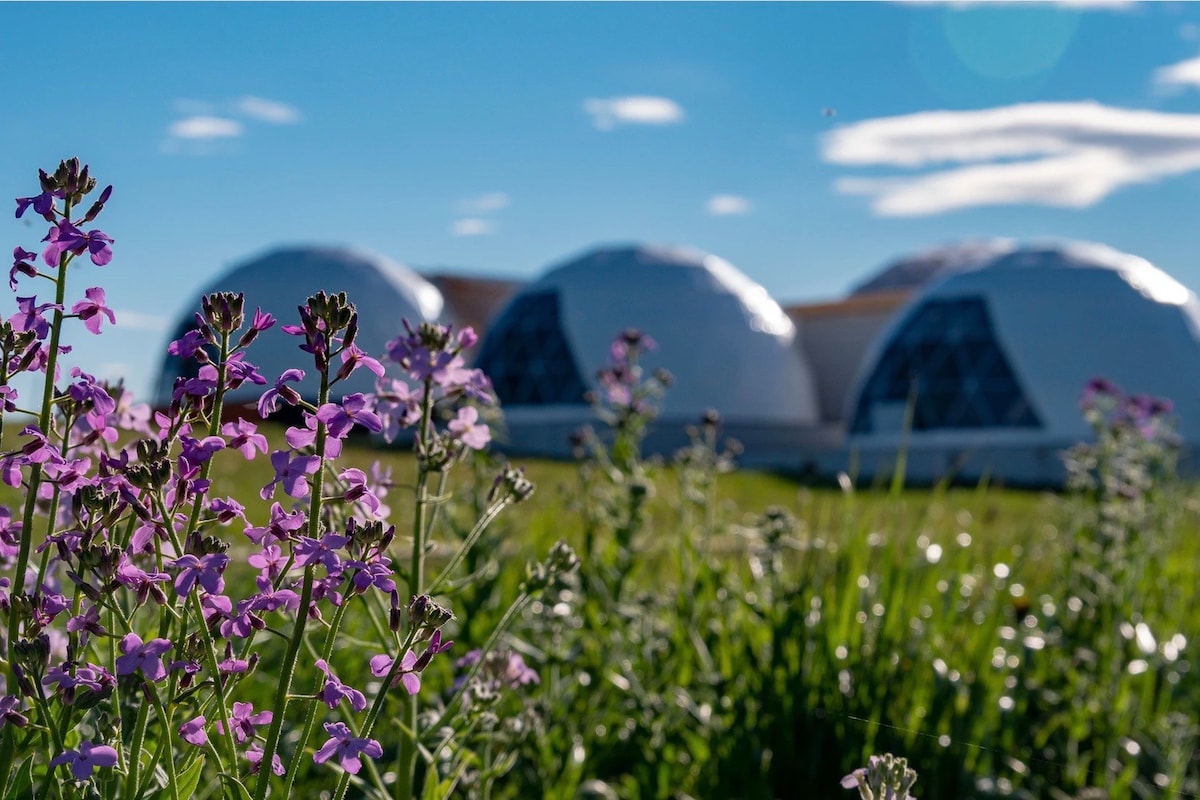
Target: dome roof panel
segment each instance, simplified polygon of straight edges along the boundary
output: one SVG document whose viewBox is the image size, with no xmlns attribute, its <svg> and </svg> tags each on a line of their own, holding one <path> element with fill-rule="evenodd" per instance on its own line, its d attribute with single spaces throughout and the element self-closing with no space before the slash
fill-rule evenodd
<svg viewBox="0 0 1200 800">
<path fill-rule="evenodd" d="M 236 265 L 205 288 L 191 301 L 179 322 L 177 335 L 193 326 L 192 319 L 201 296 L 219 291 L 243 292 L 248 313 L 258 306 L 277 317 L 277 326 L 263 333 L 247 352 L 247 361 L 256 365 L 270 384 L 287 368 L 303 368 L 308 374 L 299 391 L 315 398 L 316 388 L 310 356 L 298 349 L 298 338 L 283 333 L 279 326 L 297 321 L 297 308 L 320 290 L 330 294 L 344 291 L 359 313 L 358 345 L 373 356 L 380 356 L 385 343 L 402 331 L 404 318 L 414 322 L 435 320 L 443 314 L 442 296 L 435 286 L 402 265 L 379 255 L 337 247 L 299 246 L 276 249 Z M 191 368 L 168 355 L 162 366 L 156 396 L 157 404 L 169 402 L 172 384 L 180 370 Z M 366 370 L 361 370 L 337 388 L 344 393 L 372 391 L 374 376 Z M 229 395 L 230 403 L 254 402 L 265 388 L 247 384 Z"/>
</svg>

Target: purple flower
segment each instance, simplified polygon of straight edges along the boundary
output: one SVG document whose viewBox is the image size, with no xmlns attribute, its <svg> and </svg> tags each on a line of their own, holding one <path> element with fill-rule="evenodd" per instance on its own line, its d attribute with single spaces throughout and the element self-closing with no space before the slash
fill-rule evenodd
<svg viewBox="0 0 1200 800">
<path fill-rule="evenodd" d="M 351 774 L 357 774 L 361 768 L 360 756 L 365 755 L 372 758 L 380 758 L 383 753 L 380 743 L 373 739 L 356 737 L 343 722 L 323 723 L 330 737 L 314 755 L 313 759 L 315 763 L 323 763 L 335 756 L 344 770 Z"/>
<path fill-rule="evenodd" d="M 225 619 L 220 624 L 221 635 L 227 638 L 245 638 L 251 635 L 252 631 L 266 628 L 265 621 L 252 612 L 257 606 L 259 598 L 240 600 L 235 610 L 225 615 Z"/>
<path fill-rule="evenodd" d="M 344 566 L 357 568 L 352 578 L 352 587 L 354 592 L 362 593 L 372 586 L 385 593 L 390 594 L 396 591 L 390 559 L 383 557 L 369 563 L 357 561 L 347 561 Z"/>
<path fill-rule="evenodd" d="M 70 617 L 67 623 L 67 629 L 69 633 L 81 633 L 80 641 L 82 646 L 86 646 L 90 635 L 103 636 L 107 635 L 107 631 L 100 622 L 99 611 L 99 606 L 90 604 L 86 611 L 82 614 Z"/>
<path fill-rule="evenodd" d="M 336 707 L 343 698 L 347 699 L 353 709 L 360 712 L 366 709 L 367 702 L 365 696 L 362 692 L 341 682 L 332 671 L 324 659 L 318 659 L 315 663 L 316 667 L 326 674 L 327 679 L 319 695 L 321 700 L 327 704 L 331 709 Z"/>
<path fill-rule="evenodd" d="M 384 380 L 377 381 L 375 407 L 383 422 L 383 435 L 386 441 L 391 442 L 396 438 L 400 429 L 414 424 L 419 420 L 421 395 L 413 390 L 402 380 Z"/>
<path fill-rule="evenodd" d="M 74 494 L 80 487 L 92 484 L 92 478 L 90 477 L 91 459 L 85 458 L 73 460 L 67 463 L 55 462 L 47 462 L 44 467 L 44 472 L 59 488 L 65 494 Z"/>
<path fill-rule="evenodd" d="M 246 759 L 252 764 L 250 772 L 255 775 L 259 772 L 264 753 L 261 746 L 252 743 L 245 752 Z M 280 776 L 284 775 L 286 771 L 279 755 L 275 754 L 272 760 L 272 770 L 275 774 Z"/>
<path fill-rule="evenodd" d="M 314 563 L 323 564 L 330 575 L 338 575 L 342 571 L 341 563 L 336 551 L 349 543 L 350 538 L 340 534 L 327 533 L 319 540 L 306 536 L 301 538 L 294 548 L 297 566 L 307 566 Z"/>
<path fill-rule="evenodd" d="M 22 274 L 32 277 L 36 277 L 38 273 L 36 265 L 32 261 L 36 259 L 37 254 L 31 251 L 27 251 L 20 247 L 15 247 L 13 253 L 14 261 L 9 276 L 9 283 L 11 291 L 16 291 L 18 284 L 16 276 Z"/>
<path fill-rule="evenodd" d="M 178 339 L 174 340 L 168 345 L 167 352 L 182 359 L 191 358 L 209 342 L 203 331 L 199 329 L 192 329 L 187 331 Z"/>
<path fill-rule="evenodd" d="M 247 559 L 248 564 L 262 571 L 270 580 L 279 575 L 287 564 L 288 558 L 280 547 L 273 544 L 268 544 L 260 552 L 250 555 Z"/>
<path fill-rule="evenodd" d="M 466 406 L 459 409 L 456 419 L 449 422 L 448 427 L 467 447 L 477 450 L 482 450 L 490 440 L 490 434 L 488 425 L 478 422 L 478 411 L 472 406 Z"/>
<path fill-rule="evenodd" d="M 144 604 L 148 597 L 153 597 L 158 603 L 162 604 L 166 602 L 166 595 L 157 584 L 169 581 L 171 577 L 165 573 L 149 573 L 136 566 L 129 558 L 128 554 L 122 554 L 114 576 L 117 581 L 123 585 L 134 590 L 139 605 Z"/>
<path fill-rule="evenodd" d="M 306 518 L 302 511 L 288 512 L 276 501 L 270 508 L 270 521 L 266 528 L 248 527 L 244 530 L 245 535 L 253 542 L 257 544 L 268 543 L 277 540 L 290 540 L 294 538 L 293 534 L 305 526 Z M 267 536 L 273 537 L 268 541 Z"/>
<path fill-rule="evenodd" d="M 541 683 L 537 673 L 527 665 L 519 654 L 511 651 L 505 652 L 492 651 L 488 654 L 477 675 L 476 679 L 495 689 L 506 688 L 515 689 L 530 683 Z M 456 668 L 467 669 L 475 666 L 481 658 L 481 651 L 477 649 L 470 651 L 456 661 Z M 461 685 L 463 678 L 455 680 L 455 687 Z"/>
<path fill-rule="evenodd" d="M 354 425 L 358 424 L 372 432 L 377 433 L 383 429 L 382 419 L 370 408 L 365 396 L 361 393 L 354 393 L 344 397 L 341 406 L 331 403 L 321 406 L 316 413 L 317 419 L 327 425 L 329 435 L 339 439 L 347 436 Z"/>
<path fill-rule="evenodd" d="M 225 440 L 219 436 L 209 436 L 202 439 L 196 439 L 189 436 L 181 436 L 180 440 L 181 446 L 181 458 L 185 459 L 191 466 L 199 466 L 211 459 L 212 455 L 225 447 Z"/>
<path fill-rule="evenodd" d="M 320 422 L 315 415 L 305 411 L 303 415 L 305 427 L 292 426 L 285 431 L 285 440 L 290 448 L 298 450 L 314 446 Z M 340 456 L 342 445 L 342 440 L 333 436 L 327 436 L 325 443 L 324 457 L 328 459 L 335 459 Z"/>
<path fill-rule="evenodd" d="M 71 772 L 76 780 L 83 781 L 89 778 L 96 767 L 111 767 L 116 765 L 118 761 L 118 755 L 115 749 L 106 745 L 94 745 L 90 742 L 81 742 L 78 750 L 67 750 L 50 761 L 50 766 L 54 767 L 63 764 L 69 764 Z"/>
<path fill-rule="evenodd" d="M 410 695 L 415 695 L 420 692 L 421 682 L 420 677 L 416 670 L 418 658 L 412 650 L 408 650 L 402 658 L 395 676 L 392 681 L 392 687 L 402 683 Z M 392 670 L 394 662 L 393 658 L 385 654 L 379 654 L 370 659 L 369 666 L 373 675 L 377 677 L 384 677 Z"/>
<path fill-rule="evenodd" d="M 182 724 L 178 730 L 182 739 L 190 744 L 200 747 L 205 746 L 208 742 L 208 737 L 205 729 L 206 721 L 205 716 L 201 715 Z"/>
<path fill-rule="evenodd" d="M 229 438 L 228 447 L 240 450 L 247 460 L 253 460 L 256 454 L 255 448 L 265 454 L 269 448 L 268 442 L 265 436 L 258 433 L 255 425 L 242 418 L 225 424 L 221 427 L 221 433 Z"/>
<path fill-rule="evenodd" d="M 254 713 L 252 703 L 235 702 L 233 706 L 233 712 L 230 719 L 230 724 L 233 730 L 235 741 L 241 743 L 255 736 L 255 726 L 268 724 L 273 720 L 273 714 L 270 710 Z M 216 723 L 216 729 L 222 734 L 226 733 L 222 724 L 219 719 Z"/>
<path fill-rule="evenodd" d="M 235 389 L 241 386 L 244 382 L 248 381 L 257 385 L 265 385 L 267 381 L 258 371 L 256 366 L 244 360 L 244 352 L 237 352 L 230 356 L 225 364 L 228 388 Z"/>
<path fill-rule="evenodd" d="M 132 674 L 140 670 L 145 677 L 154 682 L 164 679 L 168 674 L 161 660 L 162 655 L 169 651 L 172 645 L 170 640 L 163 638 L 156 638 L 144 643 L 138 635 L 131 632 L 122 639 L 120 647 L 124 655 L 117 658 L 116 663 L 118 676 Z"/>
<path fill-rule="evenodd" d="M 4 695 L 0 697 L 0 728 L 8 724 L 14 725 L 18 727 L 23 727 L 27 725 L 29 720 L 20 710 L 21 702 L 19 698 L 15 696 Z"/>
<path fill-rule="evenodd" d="M 286 493 L 293 498 L 302 498 L 309 494 L 310 489 L 306 476 L 315 473 L 320 466 L 321 459 L 317 456 L 299 456 L 291 458 L 288 451 L 280 450 L 272 453 L 270 459 L 275 471 L 275 478 L 259 492 L 263 500 L 268 500 L 273 496 L 276 485 L 282 484 Z"/>
<path fill-rule="evenodd" d="M 260 416 L 265 419 L 277 410 L 280 401 L 294 406 L 301 402 L 301 397 L 295 389 L 285 384 L 292 382 L 298 382 L 302 380 L 305 373 L 298 369 L 289 369 L 282 373 L 275 383 L 273 388 L 264 393 L 260 398 L 257 406 Z"/>
<path fill-rule="evenodd" d="M 106 316 L 111 324 L 116 324 L 114 312 L 105 305 L 105 291 L 99 287 L 90 287 L 85 292 L 86 299 L 74 304 L 71 309 L 71 313 L 76 314 L 84 322 L 84 326 L 91 332 L 98 335 L 101 330 L 101 323 Z"/>
<path fill-rule="evenodd" d="M 366 475 L 362 470 L 355 468 L 348 468 L 338 475 L 339 479 L 345 484 L 346 488 L 343 494 L 343 500 L 352 503 L 359 503 L 368 514 L 373 517 L 380 516 L 381 503 L 376 495 L 368 488 Z"/>
<path fill-rule="evenodd" d="M 383 365 L 376 359 L 370 356 L 356 345 L 352 344 L 341 351 L 341 359 L 343 363 L 336 376 L 338 380 L 346 378 L 361 366 L 366 367 L 378 377 L 383 377 L 385 371 Z"/>
<path fill-rule="evenodd" d="M 262 311 L 261 307 L 256 307 L 250 327 L 253 331 L 262 332 L 272 327 L 276 324 L 276 320 L 270 313 Z"/>
<path fill-rule="evenodd" d="M 19 312 L 8 319 L 16 332 L 34 331 L 38 339 L 44 339 L 49 335 L 50 323 L 42 314 L 43 311 L 61 309 L 61 306 L 53 303 L 47 303 L 40 305 L 36 305 L 36 296 L 17 298 Z"/>
<path fill-rule="evenodd" d="M 174 566 L 180 570 L 173 584 L 178 597 L 186 597 L 198 582 L 209 594 L 219 594 L 224 588 L 222 573 L 230 561 L 229 556 L 222 553 L 213 553 L 200 558 L 190 554 L 182 556 L 174 562 Z"/>
<path fill-rule="evenodd" d="M 57 685 L 56 691 L 61 697 L 63 703 L 67 705 L 74 704 L 78 689 L 83 689 L 95 696 L 102 696 L 115 685 L 115 679 L 105 668 L 89 663 L 81 665 L 74 662 L 65 662 L 51 667 L 42 679 L 43 686 Z"/>
<path fill-rule="evenodd" d="M 285 588 L 274 589 L 271 579 L 261 575 L 255 579 L 259 592 L 251 599 L 251 604 L 254 609 L 268 612 L 284 608 L 292 610 L 298 610 L 300 597 L 295 591 Z"/>
<path fill-rule="evenodd" d="M 62 191 L 45 191 L 35 197 L 16 198 L 16 210 L 15 217 L 20 219 L 31 205 L 35 212 L 51 221 L 55 199 L 63 196 Z"/>
<path fill-rule="evenodd" d="M 112 256 L 111 244 L 114 240 L 99 230 L 92 230 L 85 233 L 65 218 L 57 223 L 43 240 L 50 243 L 42 254 L 46 265 L 57 266 L 64 251 L 79 255 L 89 251 L 92 262 L 99 267 L 110 263 Z"/>
<path fill-rule="evenodd" d="M 232 498 L 214 498 L 210 502 L 208 507 L 209 511 L 215 514 L 217 522 L 223 525 L 227 525 L 239 518 L 245 520 L 245 507 Z"/>
</svg>

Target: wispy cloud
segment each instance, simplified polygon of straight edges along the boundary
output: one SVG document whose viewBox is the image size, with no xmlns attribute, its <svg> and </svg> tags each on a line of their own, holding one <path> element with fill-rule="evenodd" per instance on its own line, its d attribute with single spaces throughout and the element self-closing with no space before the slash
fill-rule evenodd
<svg viewBox="0 0 1200 800">
<path fill-rule="evenodd" d="M 593 125 L 599 130 L 610 130 L 619 125 L 664 125 L 680 123 L 684 117 L 684 111 L 679 104 L 669 98 L 649 96 L 626 96 L 603 99 L 592 98 L 585 101 L 583 105 L 584 111 L 592 117 Z"/>
<path fill-rule="evenodd" d="M 463 218 L 455 221 L 451 227 L 451 232 L 454 236 L 463 237 L 472 237 L 490 235 L 496 232 L 497 226 L 494 221 L 480 218 Z"/>
<path fill-rule="evenodd" d="M 294 124 L 300 121 L 302 117 L 300 111 L 294 107 L 282 102 L 254 96 L 244 96 L 235 102 L 234 106 L 237 112 L 246 117 L 259 121 L 275 124 Z"/>
<path fill-rule="evenodd" d="M 218 152 L 222 149 L 216 142 L 238 139 L 246 134 L 246 123 L 262 123 L 278 125 L 298 123 L 302 118 L 301 111 L 283 102 L 247 95 L 235 100 L 217 103 L 187 98 L 177 99 L 173 105 L 180 118 L 170 124 L 166 139 L 162 145 L 163 152 L 174 154 L 206 155 Z"/>
<path fill-rule="evenodd" d="M 505 192 L 496 191 L 481 194 L 467 199 L 459 203 L 459 207 L 462 213 L 476 215 L 494 213 L 508 208 L 511 204 L 511 197 Z"/>
<path fill-rule="evenodd" d="M 741 196 L 729 194 L 720 194 L 710 197 L 706 204 L 707 212 L 712 216 L 746 215 L 751 211 L 752 205 L 748 199 Z"/>
<path fill-rule="evenodd" d="M 1153 79 L 1155 84 L 1160 87 L 1174 88 L 1187 86 L 1200 88 L 1200 56 L 1171 65 L 1159 68 L 1154 72 Z"/>
<path fill-rule="evenodd" d="M 114 309 L 114 315 L 117 319 L 117 324 L 124 330 L 138 330 L 156 332 L 164 332 L 169 328 L 170 322 L 168 317 L 156 314 L 130 310 Z"/>
<path fill-rule="evenodd" d="M 169 129 L 170 136 L 177 139 L 199 140 L 225 138 L 233 138 L 241 136 L 245 130 L 239 121 L 227 118 L 208 115 L 198 115 L 184 118 L 173 123 Z"/>
<path fill-rule="evenodd" d="M 821 143 L 825 161 L 850 166 L 884 165 L 919 170 L 946 163 L 963 165 L 916 175 L 838 179 L 834 185 L 839 193 L 868 195 L 875 213 L 886 216 L 918 216 L 988 205 L 1029 203 L 1068 208 L 1087 208 L 1127 185 L 1151 182 L 1200 169 L 1200 116 L 1114 108 L 1091 102 L 1025 104 L 967 112 L 938 111 L 867 120 L 830 132 Z"/>
</svg>

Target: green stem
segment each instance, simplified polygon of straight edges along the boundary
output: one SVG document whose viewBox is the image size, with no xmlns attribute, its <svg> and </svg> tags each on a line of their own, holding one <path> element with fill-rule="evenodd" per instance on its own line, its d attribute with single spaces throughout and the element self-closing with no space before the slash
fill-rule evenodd
<svg viewBox="0 0 1200 800">
<path fill-rule="evenodd" d="M 273 772 L 271 767 L 278 748 L 299 652 L 304 638 L 309 609 L 312 599 L 315 563 L 306 564 L 297 617 L 281 669 L 280 678 L 272 707 L 273 717 L 263 749 L 262 765 L 255 788 L 255 800 L 264 800 Z M 325 423 L 318 422 L 314 444 L 316 454 L 320 460 L 312 479 L 308 520 L 308 536 L 316 540 L 320 532 L 323 483 L 325 468 L 325 450 L 327 431 Z M 327 370 L 321 373 L 321 384 L 318 397 L 318 407 L 327 403 L 329 391 L 328 374 Z"/>
<path fill-rule="evenodd" d="M 409 588 L 410 598 L 422 593 L 429 499 L 428 488 L 428 462 L 420 456 L 429 452 L 433 434 L 432 413 L 433 409 L 432 380 L 425 379 L 418 444 L 420 450 L 415 492 L 416 504 L 413 523 L 413 536 Z M 403 698 L 403 716 L 407 730 L 402 732 L 398 750 L 397 769 L 394 797 L 398 800 L 408 800 L 413 797 L 418 737 L 418 710 L 416 697 L 409 695 Z"/>
<path fill-rule="evenodd" d="M 402 659 L 401 653 L 405 652 L 412 646 L 416 633 L 415 626 L 409 632 L 404 642 L 401 646 L 388 672 L 384 677 L 379 691 L 376 696 L 359 735 L 363 738 L 370 738 L 372 732 L 384 707 L 389 690 L 393 681 L 400 670 Z M 334 794 L 334 800 L 343 800 L 349 781 L 349 773 L 343 772 Z"/>
<path fill-rule="evenodd" d="M 464 678 L 458 689 L 447 703 L 436 723 L 430 726 L 430 730 L 435 730 L 441 727 L 463 696 L 478 672 L 482 667 L 487 657 L 516 616 L 534 596 L 528 592 L 523 591 L 508 609 L 494 629 L 481 650 L 478 659 Z"/>
<path fill-rule="evenodd" d="M 300 765 L 315 723 L 320 703 L 320 700 L 312 700 L 307 717 L 295 750 L 295 754 L 285 776 L 284 797 L 291 797 L 293 785 Z M 327 662 L 332 655 L 338 632 L 350 603 L 348 598 L 337 609 L 331 622 L 322 654 L 322 658 Z"/>
<path fill-rule="evenodd" d="M 449 578 L 453 571 L 468 553 L 485 530 L 512 501 L 510 496 L 506 496 L 490 506 L 478 520 L 463 542 L 459 549 L 451 560 L 428 587 L 426 593 L 432 595 L 436 593 Z"/>
<path fill-rule="evenodd" d="M 54 381 L 63 317 L 61 308 L 65 300 L 67 268 L 73 257 L 65 251 L 60 255 L 56 281 L 56 307 L 52 316 L 42 403 L 39 416 L 39 426 L 43 434 L 49 438 L 54 387 Z M 23 524 L 16 567 L 12 574 L 12 585 L 9 592 L 11 597 L 23 593 L 31 549 L 34 514 L 37 502 L 37 494 L 42 478 L 42 468 L 40 464 L 34 464 L 30 471 L 23 518 Z M 18 626 L 17 615 L 9 613 L 6 642 L 10 649 L 17 640 Z M 8 685 L 15 687 L 18 683 L 15 661 L 10 658 Z M 63 217 L 69 219 L 72 204 L 67 200 L 64 206 Z"/>
<path fill-rule="evenodd" d="M 138 711 L 138 715 L 135 724 L 133 738 L 130 748 L 129 770 L 126 781 L 125 797 L 135 797 L 140 771 L 140 755 L 142 748 L 148 720 L 149 703 L 140 703 Z"/>
<path fill-rule="evenodd" d="M 148 684 L 149 695 L 157 711 L 163 727 L 163 737 L 160 743 L 160 750 L 174 733 L 174 727 L 171 715 L 164 706 L 153 684 Z M 171 748 L 171 752 L 167 752 L 166 765 L 168 777 L 168 788 L 172 800 L 180 800 L 177 783 L 177 776 L 173 748 Z"/>
</svg>

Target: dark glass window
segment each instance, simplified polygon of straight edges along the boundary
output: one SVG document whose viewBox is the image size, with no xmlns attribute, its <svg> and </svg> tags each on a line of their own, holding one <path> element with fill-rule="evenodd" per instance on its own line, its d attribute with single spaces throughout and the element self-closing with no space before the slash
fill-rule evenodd
<svg viewBox="0 0 1200 800">
<path fill-rule="evenodd" d="M 510 303 L 490 328 L 475 365 L 490 377 L 497 396 L 503 405 L 583 404 L 586 387 L 580 375 L 560 326 L 558 292 L 548 291 L 519 295 Z"/>
<path fill-rule="evenodd" d="M 873 413 L 877 405 L 903 406 L 912 400 L 912 429 L 923 430 L 956 428 L 1041 427 L 1041 421 L 1027 398 L 996 339 L 985 301 L 978 297 L 926 301 L 890 340 L 859 396 L 851 424 L 852 433 L 873 432 Z"/>
</svg>

